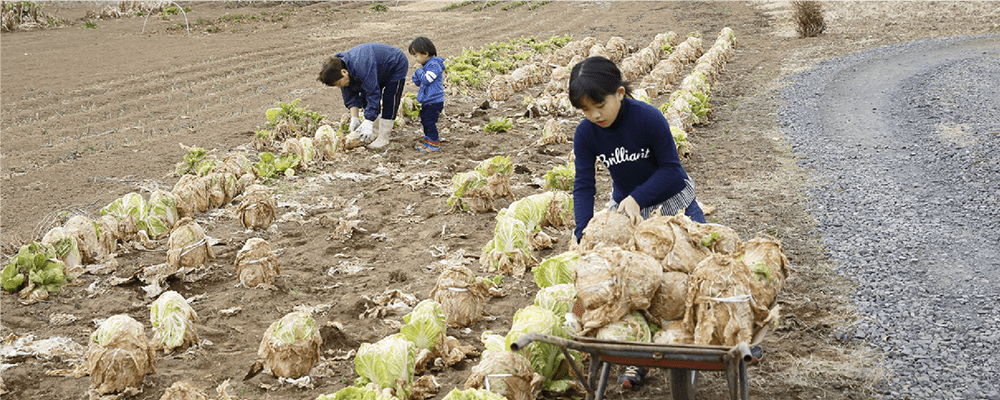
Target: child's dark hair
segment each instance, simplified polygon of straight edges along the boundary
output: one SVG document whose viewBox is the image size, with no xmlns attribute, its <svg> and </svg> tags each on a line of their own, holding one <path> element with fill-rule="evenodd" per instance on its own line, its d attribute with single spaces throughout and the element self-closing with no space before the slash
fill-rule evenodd
<svg viewBox="0 0 1000 400">
<path fill-rule="evenodd" d="M 600 102 L 607 96 L 615 93 L 619 87 L 624 87 L 626 96 L 632 97 L 628 83 L 623 81 L 619 68 L 611 61 L 603 57 L 598 56 L 587 58 L 572 67 L 569 85 L 569 98 L 572 105 L 577 108 L 582 108 L 582 99 L 587 98 L 594 102 Z"/>
<path fill-rule="evenodd" d="M 339 57 L 331 57 L 324 63 L 317 79 L 328 86 L 334 86 L 334 84 L 343 77 L 342 70 L 346 70 L 346 64 Z"/>
<path fill-rule="evenodd" d="M 427 53 L 431 57 L 437 56 L 437 52 L 435 47 L 431 40 L 425 37 L 421 36 L 413 40 L 409 46 L 408 50 L 411 55 L 418 53 Z"/>
</svg>

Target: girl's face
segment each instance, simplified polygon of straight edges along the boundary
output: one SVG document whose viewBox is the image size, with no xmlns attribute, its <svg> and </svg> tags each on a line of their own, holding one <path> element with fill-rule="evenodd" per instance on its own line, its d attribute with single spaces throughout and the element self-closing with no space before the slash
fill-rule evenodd
<svg viewBox="0 0 1000 400">
<path fill-rule="evenodd" d="M 608 95 L 596 102 L 586 96 L 580 100 L 582 106 L 580 109 L 588 120 L 598 125 L 603 128 L 606 128 L 615 122 L 625 95 L 625 88 L 621 87 L 613 94 Z"/>
<path fill-rule="evenodd" d="M 416 60 L 419 64 L 424 65 L 429 59 L 430 58 L 429 53 L 423 52 L 417 52 L 413 53 L 413 55 Z"/>
</svg>

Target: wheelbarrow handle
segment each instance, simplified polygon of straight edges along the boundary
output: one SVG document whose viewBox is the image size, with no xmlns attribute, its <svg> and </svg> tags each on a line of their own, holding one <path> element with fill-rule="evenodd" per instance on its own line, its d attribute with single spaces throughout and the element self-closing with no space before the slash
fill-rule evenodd
<svg viewBox="0 0 1000 400">
<path fill-rule="evenodd" d="M 565 348 L 568 342 L 566 339 L 536 332 L 528 332 L 510 345 L 510 351 L 517 351 L 529 345 L 533 342 L 538 341 L 549 343 Z"/>
</svg>

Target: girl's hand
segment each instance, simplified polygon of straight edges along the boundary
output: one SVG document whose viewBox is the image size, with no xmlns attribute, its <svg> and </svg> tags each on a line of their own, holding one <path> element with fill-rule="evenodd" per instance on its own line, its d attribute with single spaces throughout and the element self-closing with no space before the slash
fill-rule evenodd
<svg viewBox="0 0 1000 400">
<path fill-rule="evenodd" d="M 627 216 L 630 220 L 633 225 L 640 223 L 643 219 L 641 215 L 640 208 L 639 206 L 632 196 L 629 196 L 620 202 L 618 206 L 618 210 Z"/>
<path fill-rule="evenodd" d="M 349 128 L 348 132 L 352 132 L 356 130 L 360 124 L 360 119 L 357 117 L 351 117 L 350 122 Z"/>
</svg>

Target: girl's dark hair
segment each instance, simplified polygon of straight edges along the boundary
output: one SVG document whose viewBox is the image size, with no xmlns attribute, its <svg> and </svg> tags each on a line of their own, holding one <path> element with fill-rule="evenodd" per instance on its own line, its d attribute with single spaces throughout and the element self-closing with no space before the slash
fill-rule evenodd
<svg viewBox="0 0 1000 400">
<path fill-rule="evenodd" d="M 331 86 L 343 77 L 342 70 L 346 70 L 346 64 L 339 57 L 331 57 L 324 63 L 319 75 L 318 80 L 327 85 Z"/>
<path fill-rule="evenodd" d="M 423 53 L 427 53 L 431 57 L 437 56 L 437 52 L 435 47 L 431 40 L 422 36 L 418 37 L 411 42 L 408 49 L 410 54 Z"/>
<path fill-rule="evenodd" d="M 569 85 L 569 98 L 572 105 L 577 108 L 581 108 L 583 98 L 588 98 L 594 102 L 599 102 L 607 96 L 615 93 L 619 87 L 624 87 L 626 96 L 631 97 L 631 91 L 628 82 L 623 81 L 620 70 L 613 62 L 603 57 L 597 56 L 587 58 L 572 67 Z"/>
</svg>

